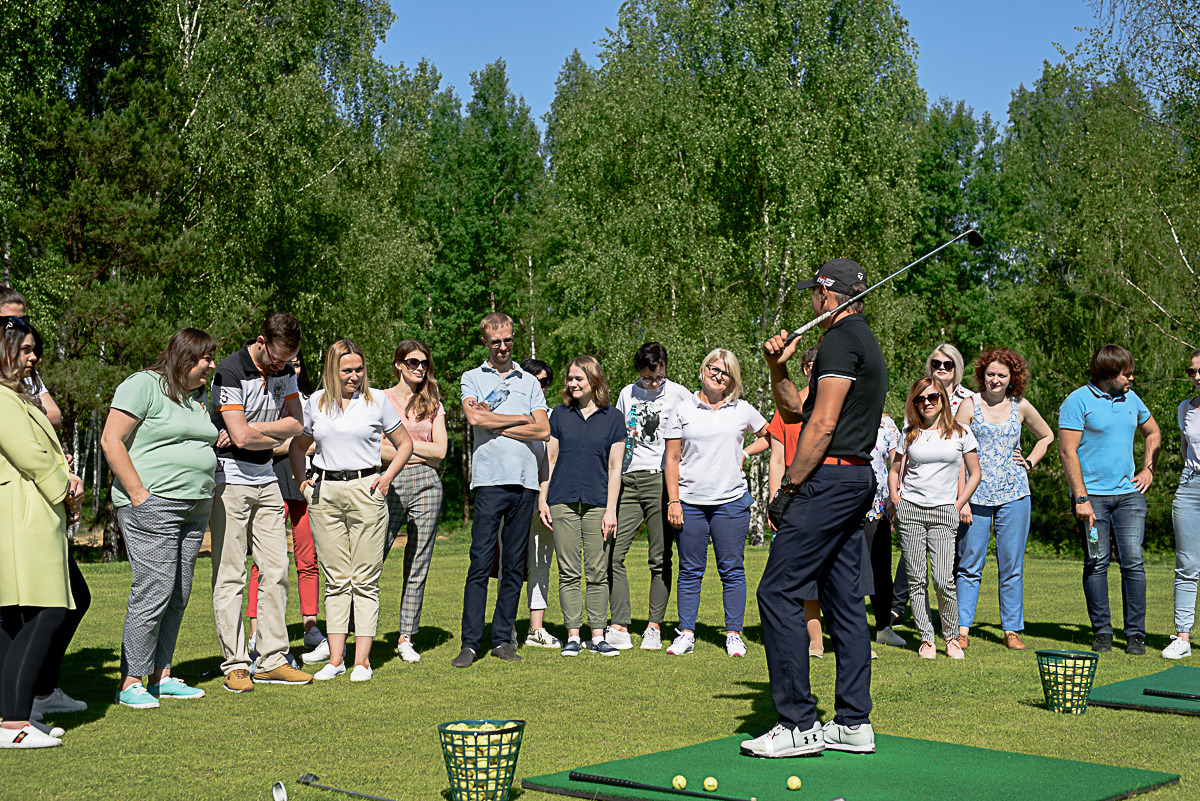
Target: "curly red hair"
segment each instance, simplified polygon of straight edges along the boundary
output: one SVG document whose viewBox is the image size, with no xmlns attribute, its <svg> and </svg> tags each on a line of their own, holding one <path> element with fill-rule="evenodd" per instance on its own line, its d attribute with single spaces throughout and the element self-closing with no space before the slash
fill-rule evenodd
<svg viewBox="0 0 1200 801">
<path fill-rule="evenodd" d="M 1028 365 L 1025 359 L 1010 348 L 1003 347 L 986 350 L 977 357 L 975 364 L 975 376 L 976 386 L 981 389 L 985 386 L 984 378 L 988 365 L 998 361 L 1010 371 L 1010 383 L 1005 395 L 1020 398 L 1024 396 L 1030 376 Z"/>
</svg>

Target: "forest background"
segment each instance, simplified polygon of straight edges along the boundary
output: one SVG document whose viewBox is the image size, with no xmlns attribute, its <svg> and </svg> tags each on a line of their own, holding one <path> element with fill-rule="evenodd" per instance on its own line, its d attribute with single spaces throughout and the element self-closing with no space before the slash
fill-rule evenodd
<svg viewBox="0 0 1200 801">
<path fill-rule="evenodd" d="M 516 358 L 537 356 L 560 372 L 581 352 L 599 357 L 614 387 L 633 379 L 632 354 L 641 342 L 658 339 L 671 352 L 670 377 L 695 389 L 702 355 L 720 345 L 740 356 L 747 398 L 769 417 L 773 405 L 760 345 L 771 333 L 809 320 L 812 307 L 791 287 L 831 256 L 853 257 L 879 278 L 973 226 L 988 239 L 983 249 L 950 248 L 869 297 L 868 314 L 888 358 L 888 411 L 896 418 L 933 345 L 952 341 L 970 361 L 985 346 L 1013 346 L 1032 364 L 1029 398 L 1054 425 L 1061 400 L 1084 381 L 1093 348 L 1110 341 L 1129 347 L 1137 361 L 1137 388 L 1164 430 L 1164 455 L 1149 497 L 1148 548 L 1171 550 L 1170 500 L 1182 463 L 1175 405 L 1194 393 L 1182 370 L 1200 337 L 1198 93 L 1200 0 L 1097 0 L 1083 45 L 1045 68 L 1035 86 L 1014 88 L 1007 121 L 993 120 L 952 99 L 929 100 L 916 83 L 915 43 L 894 3 L 880 0 L 629 0 L 601 41 L 598 68 L 573 53 L 562 66 L 542 134 L 499 61 L 479 67 L 464 104 L 428 61 L 391 68 L 373 55 L 393 16 L 386 0 L 10 0 L 0 10 L 0 277 L 30 298 L 29 314 L 48 342 L 43 375 L 65 414 L 64 439 L 90 489 L 90 524 L 105 527 L 105 559 L 118 551 L 98 437 L 115 385 L 150 362 L 179 326 L 208 329 L 228 355 L 274 310 L 293 311 L 302 321 L 309 365 L 337 338 L 349 336 L 365 348 L 374 385 L 391 384 L 391 351 L 404 336 L 430 343 L 447 408 L 452 447 L 443 468 L 448 519 L 469 517 L 469 435 L 458 400 L 458 375 L 485 359 L 475 324 L 487 311 L 504 310 L 518 320 Z M 1078 550 L 1061 466 L 1054 450 L 1033 474 L 1033 541 L 1043 553 Z M 765 458 L 747 465 L 752 492 L 765 500 Z M 751 526 L 751 543 L 763 542 L 762 515 Z"/>
</svg>

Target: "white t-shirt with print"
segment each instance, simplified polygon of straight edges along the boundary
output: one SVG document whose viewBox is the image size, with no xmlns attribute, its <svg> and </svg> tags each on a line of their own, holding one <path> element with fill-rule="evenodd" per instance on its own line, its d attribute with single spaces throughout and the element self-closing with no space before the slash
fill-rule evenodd
<svg viewBox="0 0 1200 801">
<path fill-rule="evenodd" d="M 643 389 L 635 383 L 627 385 L 621 390 L 616 406 L 625 421 L 627 432 L 622 472 L 627 473 L 635 471 L 662 470 L 665 462 L 665 439 L 662 434 L 668 418 L 677 403 L 687 400 L 691 394 L 685 387 L 668 379 L 653 391 Z"/>
<path fill-rule="evenodd" d="M 725 403 L 714 410 L 692 393 L 678 403 L 663 430 L 664 439 L 681 439 L 681 459 L 679 471 L 679 499 L 691 505 L 715 505 L 737 500 L 747 491 L 742 465 L 745 433 L 761 431 L 766 426 L 766 419 L 747 401 L 740 399 L 735 403 Z"/>
<path fill-rule="evenodd" d="M 908 427 L 902 431 L 897 452 L 903 454 L 908 453 L 900 490 L 900 499 L 925 507 L 940 506 L 957 503 L 958 478 L 964 454 L 978 450 L 978 444 L 974 435 L 967 427 L 964 432 L 945 439 L 938 428 L 921 431 L 910 447 L 906 447 Z"/>
</svg>

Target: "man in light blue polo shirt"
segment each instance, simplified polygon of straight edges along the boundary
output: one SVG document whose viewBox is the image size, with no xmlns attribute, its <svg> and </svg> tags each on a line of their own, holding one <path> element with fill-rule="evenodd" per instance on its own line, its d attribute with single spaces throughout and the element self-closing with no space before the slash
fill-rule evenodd
<svg viewBox="0 0 1200 801">
<path fill-rule="evenodd" d="M 1059 449 L 1085 545 L 1083 588 L 1094 635 L 1093 651 L 1111 652 L 1113 632 L 1109 607 L 1107 571 L 1111 558 L 1111 544 L 1115 541 L 1122 578 L 1123 618 L 1127 654 L 1145 655 L 1146 584 L 1142 552 L 1146 506 L 1144 494 L 1152 482 L 1161 444 L 1161 431 L 1146 406 L 1131 389 L 1135 364 L 1130 351 L 1111 343 L 1098 349 L 1090 360 L 1090 382 L 1070 394 L 1059 409 Z M 1133 447 L 1135 430 L 1143 435 L 1145 444 L 1142 469 L 1135 474 Z M 1100 547 L 1095 555 L 1087 554 L 1087 533 L 1094 525 Z"/>
<path fill-rule="evenodd" d="M 503 313 L 491 313 L 480 322 L 481 339 L 488 350 L 488 361 L 461 376 L 462 407 L 473 432 L 471 487 L 475 492 L 470 561 L 465 585 L 460 654 L 451 661 L 454 667 L 470 667 L 479 651 L 483 634 L 489 576 L 498 539 L 501 547 L 501 572 L 492 626 L 492 655 L 512 662 L 520 659 L 510 643 L 524 577 L 527 544 L 532 516 L 536 509 L 539 484 L 538 464 L 531 442 L 549 439 L 548 409 L 539 380 L 512 362 L 513 320 Z"/>
</svg>

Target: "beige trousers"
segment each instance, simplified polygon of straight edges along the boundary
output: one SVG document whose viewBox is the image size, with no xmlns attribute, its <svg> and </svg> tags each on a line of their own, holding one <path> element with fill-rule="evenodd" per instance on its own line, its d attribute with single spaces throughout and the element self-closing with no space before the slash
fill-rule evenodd
<svg viewBox="0 0 1200 801">
<path fill-rule="evenodd" d="M 247 578 L 246 556 L 248 543 L 260 576 L 257 625 L 258 671 L 270 671 L 285 664 L 290 642 L 286 625 L 286 609 L 288 593 L 288 561 L 284 503 L 277 482 L 254 486 L 220 483 L 215 489 L 211 520 L 213 605 L 218 639 L 223 658 L 221 669 L 226 674 L 236 669 L 249 669 L 250 664 L 243 624 L 244 597 Z"/>
<path fill-rule="evenodd" d="M 353 605 L 356 636 L 374 637 L 377 631 L 379 612 L 379 580 L 381 576 L 388 519 L 386 494 L 382 492 L 371 493 L 370 488 L 377 476 L 371 475 L 345 482 L 322 481 L 318 503 L 311 503 L 311 488 L 304 493 L 309 500 L 308 514 L 318 558 L 325 581 L 325 603 L 327 634 L 348 634 L 350 612 Z"/>
</svg>

